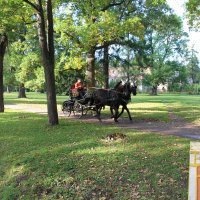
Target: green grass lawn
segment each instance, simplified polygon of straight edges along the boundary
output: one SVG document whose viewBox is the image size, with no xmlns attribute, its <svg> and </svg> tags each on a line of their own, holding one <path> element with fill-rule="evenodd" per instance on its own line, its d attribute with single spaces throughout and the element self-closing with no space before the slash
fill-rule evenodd
<svg viewBox="0 0 200 200">
<path fill-rule="evenodd" d="M 10 93 L 5 93 L 5 103 L 8 104 L 19 104 L 23 103 L 30 104 L 46 104 L 46 94 L 44 93 L 28 92 L 26 94 L 27 98 L 16 98 L 18 97 L 18 93 L 14 92 Z M 64 96 L 58 96 L 58 100 L 57 98 L 58 104 L 61 104 L 64 100 L 68 99 L 68 97 L 63 95 Z"/>
<path fill-rule="evenodd" d="M 142 120 L 148 119 L 153 120 L 167 121 L 169 120 L 168 115 L 169 111 L 171 111 L 175 114 L 180 116 L 184 118 L 188 121 L 193 122 L 200 125 L 200 108 L 199 104 L 200 100 L 200 95 L 193 95 L 173 94 L 162 94 L 158 96 L 140 95 L 139 95 L 132 97 L 132 104 L 128 105 L 133 114 L 133 116 L 135 115 L 137 119 L 138 118 Z"/>
<path fill-rule="evenodd" d="M 152 96 L 141 94 L 132 97 L 132 103 L 127 104 L 131 112 L 133 117 L 138 120 L 142 120 L 165 121 L 169 121 L 168 115 L 170 109 L 175 114 L 179 115 L 189 121 L 200 125 L 200 108 L 199 104 L 200 100 L 200 95 L 195 95 L 173 94 L 162 94 L 158 96 Z M 28 92 L 27 95 L 28 98 L 22 99 L 17 98 L 18 93 L 5 93 L 5 104 L 29 104 L 34 107 L 46 107 L 46 94 Z M 58 109 L 61 110 L 61 105 L 64 100 L 68 99 L 68 97 L 63 95 L 64 96 L 57 96 Z M 110 113 L 108 109 L 104 110 L 106 111 L 102 111 L 102 113 Z M 126 111 L 122 117 L 127 117 Z"/>
<path fill-rule="evenodd" d="M 55 127 L 47 126 L 47 116 L 25 113 L 21 113 L 9 111 L 0 114 L 0 199 L 6 200 L 21 199 L 70 199 L 84 199 L 105 200 L 109 199 L 120 200 L 138 199 L 145 200 L 165 199 L 174 200 L 180 199 L 181 200 L 187 199 L 188 181 L 189 149 L 190 140 L 171 136 L 164 136 L 157 134 L 151 134 L 128 129 L 120 129 L 113 126 L 105 126 L 66 119 L 60 119 L 60 124 Z M 168 108 L 191 121 L 195 122 L 199 120 L 198 114 L 199 110 L 198 104 L 200 97 L 196 96 L 164 95 L 153 97 L 145 95 L 138 95 L 132 98 L 133 103 L 129 106 L 135 119 L 140 119 L 146 121 L 144 119 L 168 121 Z M 28 93 L 28 99 L 24 99 L 18 100 L 14 94 L 5 95 L 5 103 L 18 103 L 45 104 L 46 100 L 45 95 Z M 104 140 L 105 136 L 114 133 L 122 133 L 126 135 L 125 140 L 111 141 Z M 66 99 L 66 96 L 58 97 L 59 104 Z M 195 110 L 196 115 L 188 117 Z"/>
</svg>

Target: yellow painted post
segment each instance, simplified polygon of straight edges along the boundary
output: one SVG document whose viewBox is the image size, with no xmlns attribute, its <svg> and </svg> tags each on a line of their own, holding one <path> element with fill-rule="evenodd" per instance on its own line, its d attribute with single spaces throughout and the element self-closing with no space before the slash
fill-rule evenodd
<svg viewBox="0 0 200 200">
<path fill-rule="evenodd" d="M 200 200 L 200 142 L 191 142 L 190 145 L 190 158 L 189 175 L 189 187 L 188 200 Z"/>
</svg>

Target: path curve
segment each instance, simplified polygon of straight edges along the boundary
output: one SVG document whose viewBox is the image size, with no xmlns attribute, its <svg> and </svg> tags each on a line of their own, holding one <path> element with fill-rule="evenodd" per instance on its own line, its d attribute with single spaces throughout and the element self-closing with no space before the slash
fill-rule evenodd
<svg viewBox="0 0 200 200">
<path fill-rule="evenodd" d="M 91 115 L 84 116 L 80 119 L 77 118 L 72 115 L 71 119 L 81 120 L 82 121 L 96 123 L 100 123 L 104 125 L 113 125 L 121 128 L 125 128 L 139 130 L 146 132 L 150 132 L 157 133 L 165 135 L 176 135 L 176 136 L 188 138 L 196 140 L 200 140 L 200 126 L 187 122 L 182 118 L 173 114 L 170 110 L 169 112 L 169 116 L 170 122 L 162 122 L 149 119 L 147 120 L 135 120 L 131 121 L 127 118 L 120 118 L 118 123 L 114 123 L 113 119 L 109 119 L 108 116 L 106 116 L 102 115 L 102 122 L 99 122 L 96 118 Z M 10 105 L 5 105 L 5 109 L 10 109 L 41 114 L 47 114 L 47 109 L 44 107 L 39 107 L 31 106 L 31 104 L 8 104 Z M 68 118 L 61 111 L 58 112 L 59 117 L 64 117 Z"/>
</svg>

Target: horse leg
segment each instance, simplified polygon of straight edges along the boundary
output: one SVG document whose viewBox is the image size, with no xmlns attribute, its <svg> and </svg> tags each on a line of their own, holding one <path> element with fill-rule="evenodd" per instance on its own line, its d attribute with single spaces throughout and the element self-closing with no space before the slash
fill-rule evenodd
<svg viewBox="0 0 200 200">
<path fill-rule="evenodd" d="M 101 120 L 100 116 L 102 107 L 96 107 L 96 115 L 97 119 L 101 122 Z"/>
<path fill-rule="evenodd" d="M 122 106 L 122 110 L 121 111 L 118 115 L 118 118 L 123 114 L 124 110 L 124 106 Z"/>
<path fill-rule="evenodd" d="M 127 112 L 129 117 L 130 122 L 131 120 L 132 122 L 132 118 L 130 114 L 129 110 L 125 104 L 123 107 Z"/>
<path fill-rule="evenodd" d="M 115 112 L 114 119 L 115 122 L 118 122 L 117 118 L 118 120 L 118 116 L 119 112 L 118 113 L 119 106 L 114 108 Z"/>
<path fill-rule="evenodd" d="M 113 107 L 110 106 L 111 118 L 114 118 Z"/>
</svg>

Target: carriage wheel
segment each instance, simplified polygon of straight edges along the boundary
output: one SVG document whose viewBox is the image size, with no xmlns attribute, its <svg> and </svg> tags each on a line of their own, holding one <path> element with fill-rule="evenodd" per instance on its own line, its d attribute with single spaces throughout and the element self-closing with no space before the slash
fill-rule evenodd
<svg viewBox="0 0 200 200">
<path fill-rule="evenodd" d="M 64 102 L 62 106 L 62 108 L 63 114 L 68 116 L 68 118 L 71 114 L 72 110 L 73 110 L 71 105 L 70 105 L 66 102 Z"/>
<path fill-rule="evenodd" d="M 83 108 L 82 104 L 81 104 L 77 101 L 75 101 L 74 108 L 73 106 L 75 116 L 78 116 L 80 119 L 83 115 Z"/>
<path fill-rule="evenodd" d="M 88 107 L 86 105 L 82 105 L 82 113 L 83 117 L 85 115 L 87 115 L 88 111 Z"/>
</svg>

